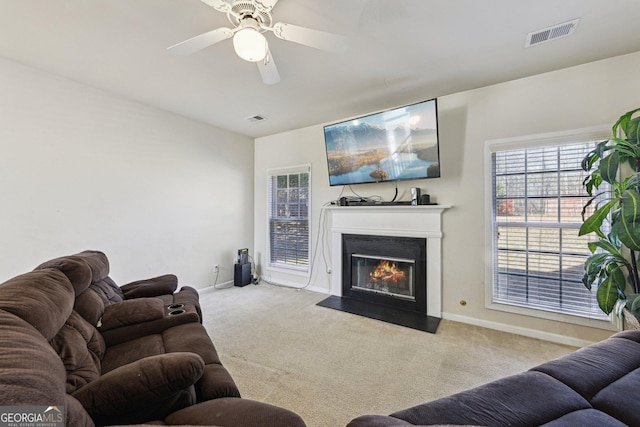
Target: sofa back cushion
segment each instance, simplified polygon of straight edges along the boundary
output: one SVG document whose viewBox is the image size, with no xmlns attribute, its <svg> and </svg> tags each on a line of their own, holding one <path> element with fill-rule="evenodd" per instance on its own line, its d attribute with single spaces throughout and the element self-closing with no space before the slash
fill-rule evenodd
<svg viewBox="0 0 640 427">
<path fill-rule="evenodd" d="M 39 331 L 26 321 L 18 316 L 0 309 L 0 373 L 0 405 L 14 405 L 18 404 L 31 405 L 64 405 L 66 373 L 61 361 L 53 349 Z"/>
<path fill-rule="evenodd" d="M 87 289 L 91 283 L 92 277 L 92 271 L 88 264 L 81 258 L 74 256 L 67 256 L 53 259 L 39 265 L 35 270 L 50 269 L 52 268 L 60 271 L 67 276 L 73 287 L 76 295 L 79 295 Z"/>
<path fill-rule="evenodd" d="M 60 270 L 50 269 L 45 269 L 31 272 L 12 278 L 0 285 L 0 308 L 21 318 L 36 328 L 44 338 L 48 340 L 54 337 L 68 318 L 72 311 L 74 300 L 74 290 L 67 277 Z"/>
<path fill-rule="evenodd" d="M 108 276 L 107 277 L 97 280 L 94 279 L 89 289 L 93 291 L 98 294 L 103 301 L 105 306 L 110 305 L 114 303 L 122 302 L 124 299 L 122 292 L 118 285 Z"/>
<path fill-rule="evenodd" d="M 51 341 L 51 345 L 58 354 L 64 365 L 67 373 L 66 384 L 66 392 L 70 394 L 99 377 L 101 373 L 101 361 L 105 351 L 105 344 L 104 340 L 97 330 L 78 314 L 74 311 L 59 332 Z"/>
<path fill-rule="evenodd" d="M 79 257 L 84 260 L 89 266 L 91 268 L 93 280 L 94 282 L 104 278 L 108 276 L 110 270 L 110 266 L 109 261 L 107 257 L 104 253 L 100 251 L 90 250 L 86 250 L 73 256 Z"/>
<path fill-rule="evenodd" d="M 100 251 L 91 250 L 87 250 L 72 256 L 83 260 L 89 267 L 91 271 L 91 278 L 90 285 L 86 292 L 77 295 L 77 299 L 75 309 L 78 313 L 93 325 L 97 325 L 104 311 L 105 307 L 115 303 L 121 302 L 125 299 L 122 291 L 118 285 L 109 277 L 110 265 L 106 254 Z"/>
<path fill-rule="evenodd" d="M 36 270 L 53 268 L 59 270 L 68 277 L 74 288 L 76 299 L 74 310 L 91 324 L 97 326 L 106 306 L 123 301 L 125 296 L 119 286 L 108 276 L 110 267 L 108 259 L 104 253 L 99 251 L 87 250 L 74 255 L 64 256 L 50 260 L 38 266 Z"/>
</svg>

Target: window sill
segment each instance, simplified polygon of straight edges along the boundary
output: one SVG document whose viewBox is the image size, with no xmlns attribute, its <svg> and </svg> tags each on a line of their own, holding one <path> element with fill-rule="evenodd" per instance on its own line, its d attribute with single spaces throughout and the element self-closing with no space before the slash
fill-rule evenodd
<svg viewBox="0 0 640 427">
<path fill-rule="evenodd" d="M 550 311 L 539 310 L 518 306 L 492 302 L 485 305 L 487 309 L 511 313 L 525 316 L 538 318 L 560 322 L 577 325 L 612 331 L 618 331 L 618 329 L 613 325 L 609 319 L 594 319 L 552 312 Z"/>
</svg>

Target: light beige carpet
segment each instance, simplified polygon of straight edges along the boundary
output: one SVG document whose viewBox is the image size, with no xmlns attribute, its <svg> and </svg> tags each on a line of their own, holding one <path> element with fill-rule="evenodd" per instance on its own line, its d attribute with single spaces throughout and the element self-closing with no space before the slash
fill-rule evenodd
<svg viewBox="0 0 640 427">
<path fill-rule="evenodd" d="M 444 320 L 435 335 L 317 306 L 327 295 L 306 291 L 299 291 L 261 284 L 202 291 L 200 298 L 204 314 L 204 324 L 215 344 L 224 365 L 230 372 L 244 397 L 284 407 L 298 413 L 310 427 L 345 426 L 351 419 L 364 414 L 386 414 L 447 395 L 525 370 L 550 359 L 569 353 L 575 348 Z"/>
</svg>

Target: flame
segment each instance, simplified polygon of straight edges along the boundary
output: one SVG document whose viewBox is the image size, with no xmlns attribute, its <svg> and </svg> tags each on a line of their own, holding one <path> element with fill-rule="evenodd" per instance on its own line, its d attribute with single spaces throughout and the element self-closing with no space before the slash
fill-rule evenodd
<svg viewBox="0 0 640 427">
<path fill-rule="evenodd" d="M 371 279 L 375 282 L 381 281 L 392 282 L 396 283 L 400 280 L 406 279 L 406 275 L 404 271 L 397 269 L 397 262 L 382 260 L 372 273 L 370 273 Z"/>
</svg>

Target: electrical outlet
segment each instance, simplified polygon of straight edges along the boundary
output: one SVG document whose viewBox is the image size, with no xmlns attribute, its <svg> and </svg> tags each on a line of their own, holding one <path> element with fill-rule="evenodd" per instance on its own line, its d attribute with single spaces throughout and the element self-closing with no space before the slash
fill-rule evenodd
<svg viewBox="0 0 640 427">
<path fill-rule="evenodd" d="M 215 264 L 213 267 L 213 272 L 215 273 L 219 272 L 219 265 Z"/>
</svg>

